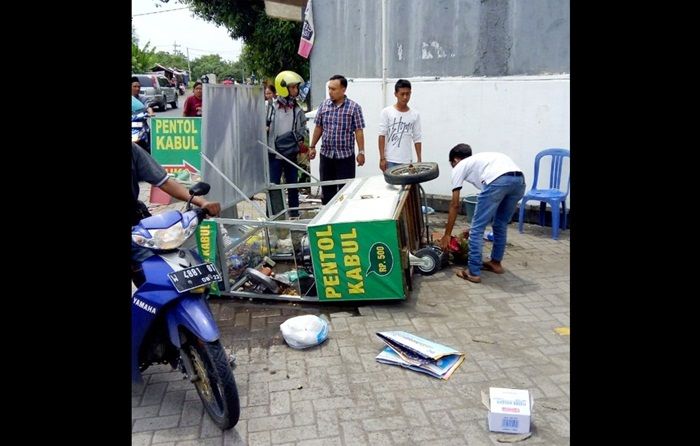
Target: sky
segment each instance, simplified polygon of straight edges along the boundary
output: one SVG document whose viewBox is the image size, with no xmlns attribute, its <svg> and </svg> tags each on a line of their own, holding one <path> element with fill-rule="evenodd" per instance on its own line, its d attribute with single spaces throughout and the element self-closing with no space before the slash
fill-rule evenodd
<svg viewBox="0 0 700 446">
<path fill-rule="evenodd" d="M 141 49 L 150 41 L 150 48 L 155 47 L 157 51 L 165 51 L 173 54 L 174 48 L 173 43 L 180 45 L 176 48 L 186 56 L 189 47 L 189 59 L 193 60 L 201 56 L 209 54 L 219 54 L 222 59 L 233 62 L 239 58 L 243 44 L 238 40 L 232 39 L 224 27 L 218 27 L 214 24 L 197 17 L 188 9 L 180 9 L 186 6 L 174 0 L 164 4 L 158 0 L 131 0 L 132 6 L 132 20 L 139 43 Z M 170 9 L 179 9 L 172 12 L 162 12 Z M 140 15 L 138 14 L 158 12 L 154 14 Z M 156 4 L 163 5 L 158 8 Z"/>
</svg>

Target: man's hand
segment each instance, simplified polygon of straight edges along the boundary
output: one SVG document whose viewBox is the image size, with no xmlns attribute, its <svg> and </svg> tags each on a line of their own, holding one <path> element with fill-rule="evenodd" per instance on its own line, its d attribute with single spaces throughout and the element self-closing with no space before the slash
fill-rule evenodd
<svg viewBox="0 0 700 446">
<path fill-rule="evenodd" d="M 356 160 L 358 164 L 358 166 L 363 166 L 365 162 L 365 155 L 362 153 L 358 153 Z"/>
<path fill-rule="evenodd" d="M 209 215 L 212 216 L 218 216 L 220 212 L 221 208 L 220 203 L 218 202 L 204 202 L 201 207 L 206 210 Z"/>
<path fill-rule="evenodd" d="M 308 158 L 311 160 L 315 159 L 316 153 L 316 149 L 313 147 L 309 147 L 308 154 Z"/>
<path fill-rule="evenodd" d="M 383 173 L 387 168 L 388 161 L 384 158 L 380 160 L 380 169 Z"/>
<path fill-rule="evenodd" d="M 444 234 L 440 241 L 440 245 L 443 251 L 445 252 L 449 252 L 449 248 L 451 239 L 451 234 Z"/>
</svg>

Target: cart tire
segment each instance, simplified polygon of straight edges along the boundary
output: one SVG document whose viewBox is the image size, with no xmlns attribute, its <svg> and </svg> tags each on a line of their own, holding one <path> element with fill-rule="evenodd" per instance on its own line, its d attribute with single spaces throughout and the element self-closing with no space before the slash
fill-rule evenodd
<svg viewBox="0 0 700 446">
<path fill-rule="evenodd" d="M 275 294 L 279 293 L 279 287 L 275 281 L 261 272 L 255 269 L 251 268 L 246 268 L 245 272 L 249 280 L 257 285 L 260 285 Z"/>
<path fill-rule="evenodd" d="M 437 163 L 433 162 L 419 162 L 417 163 L 403 164 L 389 168 L 384 171 L 384 178 L 387 183 L 395 185 L 403 185 L 420 183 L 432 180 L 439 176 L 439 168 Z"/>
<path fill-rule="evenodd" d="M 427 266 L 420 265 L 416 265 L 415 268 L 423 275 L 428 276 L 433 274 L 441 268 L 442 264 L 441 256 L 432 248 L 427 247 L 418 250 L 415 254 L 415 256 L 422 259 L 427 258 L 429 261 Z"/>
</svg>

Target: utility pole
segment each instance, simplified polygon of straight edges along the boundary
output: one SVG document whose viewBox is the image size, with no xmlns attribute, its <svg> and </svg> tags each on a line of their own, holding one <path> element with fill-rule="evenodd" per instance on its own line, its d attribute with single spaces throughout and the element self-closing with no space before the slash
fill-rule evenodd
<svg viewBox="0 0 700 446">
<path fill-rule="evenodd" d="M 174 53 L 175 55 L 178 51 L 177 48 L 181 46 L 176 43 L 176 40 L 173 45 L 174 49 Z"/>
<path fill-rule="evenodd" d="M 190 77 L 192 76 L 192 72 L 191 67 L 189 53 L 189 48 L 186 48 L 187 57 L 188 69 L 188 70 Z"/>
</svg>

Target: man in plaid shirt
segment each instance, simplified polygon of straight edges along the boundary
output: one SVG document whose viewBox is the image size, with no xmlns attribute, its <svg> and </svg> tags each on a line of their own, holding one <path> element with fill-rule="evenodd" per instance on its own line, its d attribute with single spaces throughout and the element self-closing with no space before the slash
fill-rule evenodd
<svg viewBox="0 0 700 446">
<path fill-rule="evenodd" d="M 355 159 L 359 167 L 365 164 L 364 139 L 363 129 L 365 125 L 361 107 L 355 102 L 346 97 L 347 79 L 341 75 L 335 75 L 329 78 L 328 88 L 330 99 L 325 100 L 319 107 L 315 119 L 315 128 L 309 149 L 309 159 L 315 159 L 316 153 L 315 146 L 323 134 L 323 140 L 320 151 L 320 181 L 354 178 L 356 172 Z M 344 185 L 338 185 L 322 186 L 322 204 L 327 204 Z M 356 139 L 359 151 L 355 158 L 354 150 Z"/>
</svg>

